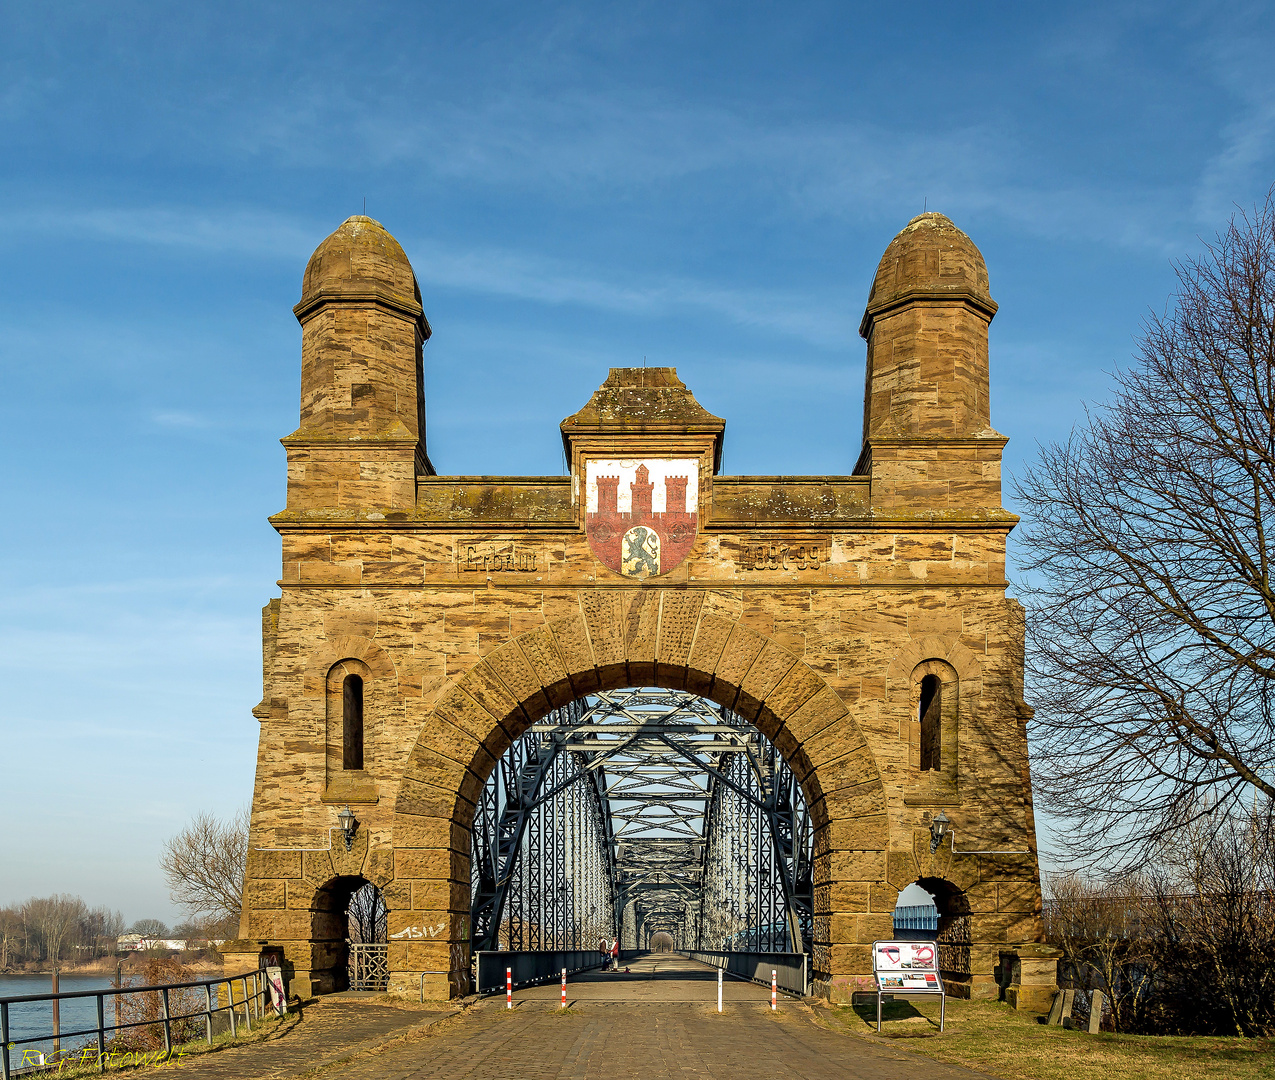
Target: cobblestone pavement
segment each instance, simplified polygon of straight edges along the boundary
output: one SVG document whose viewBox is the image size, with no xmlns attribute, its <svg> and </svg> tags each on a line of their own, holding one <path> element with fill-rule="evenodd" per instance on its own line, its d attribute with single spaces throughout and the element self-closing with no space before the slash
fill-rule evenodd
<svg viewBox="0 0 1275 1080">
<path fill-rule="evenodd" d="M 568 1006 L 589 1002 L 618 1001 L 633 1003 L 703 1003 L 716 1005 L 718 969 L 672 954 L 648 954 L 621 963 L 619 972 L 591 971 L 568 976 Z M 723 1004 L 745 1002 L 769 1003 L 770 988 L 726 975 L 723 981 Z M 547 984 L 515 991 L 514 1001 L 560 1001 L 561 988 L 559 980 Z M 784 1008 L 793 1000 L 780 992 L 777 1003 Z"/>
<path fill-rule="evenodd" d="M 547 1003 L 526 1001 L 506 1011 L 503 1000 L 488 1000 L 416 1037 L 319 1074 L 323 1080 L 520 1080 L 532 1076 L 546 1080 L 639 1080 L 758 1077 L 767 1080 L 830 1080 L 896 1080 L 911 1073 L 932 1080 L 975 1080 L 979 1074 L 826 1030 L 813 1022 L 810 1011 L 801 1005 L 772 1013 L 768 1006 L 740 1002 L 718 1014 L 714 1005 L 586 1003 L 563 1014 Z"/>
<path fill-rule="evenodd" d="M 274 1078 L 293 1077 L 321 1066 L 334 1064 L 384 1042 L 386 1038 L 452 1013 L 454 1009 L 442 1007 L 432 1011 L 407 1010 L 379 1003 L 376 999 L 329 997 L 304 1007 L 297 1025 L 265 1041 L 229 1047 L 208 1054 L 185 1058 L 162 1068 L 166 1071 L 177 1070 L 182 1077 L 192 1080 L 270 1080 Z"/>
<path fill-rule="evenodd" d="M 833 1032 L 816 1024 L 810 1007 L 781 995 L 779 1010 L 769 1009 L 769 988 L 730 979 L 724 983 L 724 1012 L 716 1011 L 716 970 L 676 957 L 631 960 L 629 975 L 587 974 L 568 982 L 568 1011 L 558 1009 L 558 983 L 519 991 L 510 1010 L 502 995 L 486 998 L 461 1011 L 444 1005 L 424 1011 L 395 1008 L 376 998 L 327 998 L 306 1007 L 297 1026 L 266 1042 L 227 1049 L 177 1063 L 179 1074 L 192 1080 L 276 1080 L 304 1077 L 310 1080 L 519 1080 L 533 1076 L 540 1080 L 648 1080 L 755 1077 L 771 1080 L 896 1080 L 911 1073 L 932 1080 L 987 1080 L 982 1074 L 916 1057 L 896 1048 Z"/>
</svg>

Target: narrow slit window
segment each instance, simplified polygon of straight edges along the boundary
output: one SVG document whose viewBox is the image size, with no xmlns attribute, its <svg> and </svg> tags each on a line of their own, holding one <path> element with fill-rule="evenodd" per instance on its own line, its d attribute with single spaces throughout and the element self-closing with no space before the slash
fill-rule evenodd
<svg viewBox="0 0 1275 1080">
<path fill-rule="evenodd" d="M 359 675 L 347 675 L 343 683 L 342 707 L 343 723 L 343 770 L 360 770 L 364 768 L 364 727 L 363 720 L 364 698 L 364 681 Z"/>
<path fill-rule="evenodd" d="M 942 685 L 938 675 L 928 674 L 921 679 L 919 716 L 920 724 L 920 771 L 941 771 L 941 731 Z"/>
</svg>

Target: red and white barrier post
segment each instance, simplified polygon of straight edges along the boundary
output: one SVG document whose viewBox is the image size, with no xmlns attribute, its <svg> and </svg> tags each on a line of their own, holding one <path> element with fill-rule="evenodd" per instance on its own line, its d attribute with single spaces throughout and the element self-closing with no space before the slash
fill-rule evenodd
<svg viewBox="0 0 1275 1080">
<path fill-rule="evenodd" d="M 561 974 L 561 1007 L 565 1009 L 567 1006 L 567 969 L 563 967 Z"/>
<path fill-rule="evenodd" d="M 512 1010 L 512 969 L 507 966 L 506 973 L 506 984 L 507 1008 Z"/>
<path fill-rule="evenodd" d="M 723 969 L 719 968 L 718 973 L 717 1004 L 717 1010 L 720 1014 L 722 1011 L 722 997 L 723 975 Z"/>
<path fill-rule="evenodd" d="M 771 1007 L 773 1011 L 777 1008 L 777 974 L 776 970 L 772 969 L 771 1002 Z"/>
</svg>

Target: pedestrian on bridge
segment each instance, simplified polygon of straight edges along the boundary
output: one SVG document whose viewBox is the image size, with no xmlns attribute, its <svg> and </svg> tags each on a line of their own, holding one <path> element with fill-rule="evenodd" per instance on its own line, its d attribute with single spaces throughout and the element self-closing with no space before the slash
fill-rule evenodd
<svg viewBox="0 0 1275 1080">
<path fill-rule="evenodd" d="M 613 940 L 610 949 L 610 953 L 612 964 L 611 970 L 619 972 L 619 947 L 618 938 Z"/>
</svg>

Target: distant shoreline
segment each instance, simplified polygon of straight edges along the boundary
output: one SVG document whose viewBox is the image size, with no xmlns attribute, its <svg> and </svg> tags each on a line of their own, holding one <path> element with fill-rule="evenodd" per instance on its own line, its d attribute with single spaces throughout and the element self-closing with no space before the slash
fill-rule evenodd
<svg viewBox="0 0 1275 1080">
<path fill-rule="evenodd" d="M 93 960 L 59 965 L 58 972 L 60 976 L 95 975 L 114 975 L 118 963 L 126 974 L 140 974 L 151 954 L 138 952 L 120 956 L 105 956 Z M 206 957 L 183 962 L 197 977 L 207 974 L 220 974 L 224 968 L 221 959 L 214 960 Z M 51 977 L 54 969 L 44 966 L 37 968 L 20 968 L 14 967 L 0 970 L 0 976 L 38 976 Z M 180 957 L 180 954 L 165 953 L 165 957 Z"/>
</svg>

